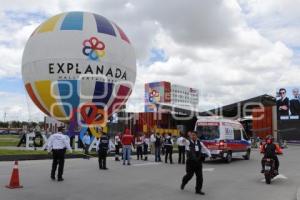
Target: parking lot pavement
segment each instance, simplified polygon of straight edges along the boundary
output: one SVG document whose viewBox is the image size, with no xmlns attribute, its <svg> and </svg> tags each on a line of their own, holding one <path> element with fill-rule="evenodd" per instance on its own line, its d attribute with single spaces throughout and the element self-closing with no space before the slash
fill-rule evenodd
<svg viewBox="0 0 300 200">
<path fill-rule="evenodd" d="M 185 166 L 176 164 L 155 163 L 152 156 L 149 162 L 140 161 L 136 161 L 133 155 L 133 161 L 131 166 L 123 166 L 121 162 L 116 162 L 110 157 L 108 163 L 109 170 L 105 171 L 99 171 L 98 166 L 97 159 L 95 158 L 89 160 L 79 159 L 72 159 L 66 160 L 64 178 L 65 182 L 55 182 L 51 181 L 49 176 L 51 160 L 33 161 L 23 161 L 19 163 L 21 183 L 25 188 L 12 190 L 6 189 L 5 186 L 9 181 L 13 164 L 13 162 L 0 162 L 0 200 L 48 200 L 56 199 L 65 200 L 100 199 L 121 200 L 128 199 L 132 200 L 149 199 L 153 199 L 157 200 L 162 199 L 178 200 L 186 199 L 235 200 L 260 199 L 281 200 L 296 199 L 296 194 L 300 184 L 300 174 L 299 170 L 300 162 L 300 147 L 289 147 L 280 158 L 281 165 L 280 176 L 269 185 L 266 185 L 263 181 L 263 176 L 259 173 L 260 167 L 260 156 L 258 152 L 253 150 L 251 160 L 247 161 L 241 159 L 235 160 L 231 164 L 226 164 L 220 161 L 209 161 L 204 164 L 204 186 L 203 190 L 207 194 L 204 196 L 198 196 L 194 193 L 195 181 L 194 177 L 183 192 L 179 188 L 181 179 L 185 172 Z M 177 161 L 177 156 L 174 156 L 174 160 Z"/>
</svg>

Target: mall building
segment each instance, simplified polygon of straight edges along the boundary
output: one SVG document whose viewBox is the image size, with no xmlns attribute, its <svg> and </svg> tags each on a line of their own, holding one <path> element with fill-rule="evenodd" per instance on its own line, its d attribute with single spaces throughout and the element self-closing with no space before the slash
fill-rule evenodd
<svg viewBox="0 0 300 200">
<path fill-rule="evenodd" d="M 107 127 L 108 132 L 111 136 L 118 132 L 122 132 L 127 127 L 131 129 L 133 133 L 156 131 L 160 133 L 170 133 L 177 135 L 182 132 L 193 130 L 198 117 L 205 116 L 220 116 L 233 119 L 238 120 L 243 124 L 245 129 L 249 136 L 264 138 L 271 133 L 275 138 L 279 138 L 291 141 L 300 141 L 300 115 L 292 115 L 292 102 L 300 104 L 300 100 L 293 100 L 293 89 L 287 90 L 288 97 L 282 97 L 265 94 L 247 99 L 241 99 L 240 101 L 209 110 L 203 111 L 198 111 L 199 95 L 199 90 L 194 88 L 178 85 L 165 81 L 145 83 L 144 104 L 145 102 L 144 112 L 132 113 L 126 111 L 125 107 L 116 114 L 116 120 L 110 118 Z M 60 124 L 57 121 L 45 120 L 45 129 L 51 132 L 55 131 Z M 281 104 L 290 98 L 290 102 L 284 107 L 290 107 L 290 112 L 284 113 L 280 112 Z"/>
<path fill-rule="evenodd" d="M 196 108 L 198 107 L 199 99 L 199 90 L 194 88 L 184 86 L 170 83 L 170 82 L 163 81 L 159 82 L 145 83 L 145 112 L 156 112 L 158 108 L 157 106 L 160 105 L 165 105 L 186 109 L 191 109 Z"/>
<path fill-rule="evenodd" d="M 199 92 L 198 90 L 193 88 L 187 87 L 180 85 L 172 84 L 171 87 L 171 104 L 177 106 L 185 108 L 190 106 L 194 107 L 198 106 L 199 100 Z"/>
</svg>

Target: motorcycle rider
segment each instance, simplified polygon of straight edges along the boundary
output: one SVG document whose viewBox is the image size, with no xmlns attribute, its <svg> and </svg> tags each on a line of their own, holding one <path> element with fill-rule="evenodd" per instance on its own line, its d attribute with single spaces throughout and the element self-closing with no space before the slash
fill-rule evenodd
<svg viewBox="0 0 300 200">
<path fill-rule="evenodd" d="M 278 173 L 279 165 L 279 161 L 277 156 L 276 153 L 276 152 L 280 152 L 277 145 L 276 146 L 273 142 L 274 139 L 272 135 L 270 135 L 266 137 L 266 142 L 262 147 L 261 151 L 264 155 L 261 162 L 262 168 L 261 173 L 264 173 L 265 171 L 265 159 L 270 158 L 268 159 L 273 159 L 275 162 L 275 170 L 274 170 L 277 175 Z"/>
</svg>

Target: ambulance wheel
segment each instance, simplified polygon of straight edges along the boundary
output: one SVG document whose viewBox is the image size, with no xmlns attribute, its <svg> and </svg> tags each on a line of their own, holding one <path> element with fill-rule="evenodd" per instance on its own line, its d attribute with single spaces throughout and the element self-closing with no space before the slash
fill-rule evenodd
<svg viewBox="0 0 300 200">
<path fill-rule="evenodd" d="M 249 160 L 250 158 L 250 156 L 251 150 L 247 150 L 246 155 L 243 156 L 245 160 Z"/>
<path fill-rule="evenodd" d="M 232 152 L 228 152 L 225 159 L 226 163 L 231 163 L 232 159 Z"/>
</svg>

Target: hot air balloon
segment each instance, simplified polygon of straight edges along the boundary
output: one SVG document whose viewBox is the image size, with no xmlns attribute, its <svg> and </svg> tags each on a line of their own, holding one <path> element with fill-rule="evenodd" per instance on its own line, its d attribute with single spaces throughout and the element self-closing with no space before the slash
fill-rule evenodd
<svg viewBox="0 0 300 200">
<path fill-rule="evenodd" d="M 47 20 L 37 27 L 28 40 L 24 50 L 22 61 L 22 75 L 26 90 L 31 99 L 40 110 L 47 115 L 64 122 L 69 122 L 75 116 L 86 124 L 90 124 L 96 121 L 97 116 L 102 115 L 102 120 L 97 122 L 104 123 L 103 116 L 108 117 L 119 110 L 121 106 L 125 104 L 131 93 L 136 77 L 136 61 L 134 49 L 124 31 L 115 23 L 100 15 L 87 12 L 66 12 L 54 16 Z"/>
</svg>

